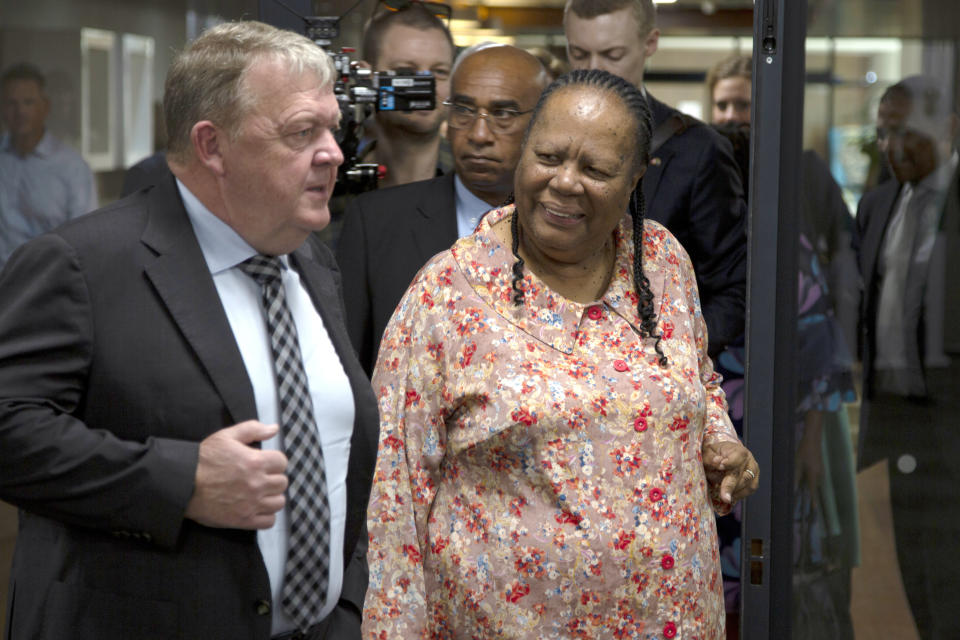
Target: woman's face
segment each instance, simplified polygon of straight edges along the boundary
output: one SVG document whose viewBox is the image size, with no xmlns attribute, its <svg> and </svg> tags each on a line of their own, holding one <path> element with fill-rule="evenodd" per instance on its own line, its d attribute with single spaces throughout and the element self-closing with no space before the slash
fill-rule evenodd
<svg viewBox="0 0 960 640">
<path fill-rule="evenodd" d="M 712 123 L 719 124 L 735 123 L 740 124 L 749 124 L 751 115 L 751 79 L 735 76 L 719 80 L 714 87 L 712 99 Z"/>
<path fill-rule="evenodd" d="M 556 262 L 571 264 L 583 262 L 603 249 L 626 211 L 631 194 L 643 171 L 637 166 L 636 133 L 634 120 L 618 97 L 601 90 L 576 86 L 558 90 L 543 107 L 523 149 L 515 177 L 515 196 L 525 248 Z"/>
</svg>

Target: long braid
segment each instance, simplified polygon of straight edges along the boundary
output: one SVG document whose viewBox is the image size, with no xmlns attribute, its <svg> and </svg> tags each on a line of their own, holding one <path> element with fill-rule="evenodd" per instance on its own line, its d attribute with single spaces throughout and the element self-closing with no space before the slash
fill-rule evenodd
<svg viewBox="0 0 960 640">
<path fill-rule="evenodd" d="M 524 297 L 524 293 L 521 284 L 523 277 L 523 273 L 524 261 L 519 254 L 519 220 L 517 211 L 514 208 L 511 219 L 512 252 L 516 260 L 513 265 L 512 269 L 513 275 L 512 286 L 514 293 L 513 300 L 516 305 L 522 304 Z"/>
<path fill-rule="evenodd" d="M 661 367 L 668 366 L 668 360 L 662 350 L 661 344 L 662 336 L 657 330 L 657 321 L 654 309 L 654 296 L 649 281 L 642 269 L 643 241 L 643 234 L 645 211 L 645 199 L 639 186 L 631 196 L 631 215 L 633 223 L 633 239 L 634 249 L 633 272 L 635 290 L 638 297 L 638 314 L 641 319 L 641 336 L 655 339 L 654 348 L 659 357 L 658 361 Z"/>
</svg>

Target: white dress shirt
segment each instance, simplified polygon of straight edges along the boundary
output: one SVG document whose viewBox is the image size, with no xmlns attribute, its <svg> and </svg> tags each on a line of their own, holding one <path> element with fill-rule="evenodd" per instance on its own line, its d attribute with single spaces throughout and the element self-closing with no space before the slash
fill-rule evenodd
<svg viewBox="0 0 960 640">
<path fill-rule="evenodd" d="M 472 234 L 483 215 L 494 207 L 478 197 L 468 190 L 459 177 L 455 175 L 454 179 L 455 187 L 455 198 L 458 233 L 459 239 Z"/>
<path fill-rule="evenodd" d="M 924 316 L 923 306 L 930 301 L 928 281 L 931 276 L 930 267 L 945 198 L 958 163 L 957 153 L 917 184 L 903 184 L 885 233 L 879 257 L 878 270 L 881 276 L 877 315 L 877 355 L 875 364 L 877 387 L 883 391 L 906 396 L 923 396 L 926 392 L 920 346 L 917 341 L 920 318 L 927 322 L 928 347 L 932 338 L 931 323 L 936 324 L 935 313 Z"/>
<path fill-rule="evenodd" d="M 352 391 L 346 374 L 322 321 L 296 271 L 285 267 L 282 277 L 287 300 L 297 331 L 324 459 L 331 517 L 330 566 L 327 598 L 321 617 L 328 615 L 336 605 L 342 587 L 344 531 L 346 514 L 346 477 L 355 409 Z M 277 388 L 269 336 L 261 303 L 260 286 L 236 266 L 257 253 L 239 234 L 205 207 L 178 179 L 178 188 L 228 319 L 253 388 L 259 421 L 268 424 L 277 423 L 279 415 Z M 272 634 L 294 630 L 295 624 L 283 613 L 280 598 L 287 552 L 288 522 L 286 511 L 281 510 L 272 529 L 257 531 L 258 542 L 269 576 L 273 602 Z M 263 449 L 282 450 L 279 435 L 260 443 Z M 289 268 L 288 258 L 284 256 L 280 260 Z"/>
</svg>

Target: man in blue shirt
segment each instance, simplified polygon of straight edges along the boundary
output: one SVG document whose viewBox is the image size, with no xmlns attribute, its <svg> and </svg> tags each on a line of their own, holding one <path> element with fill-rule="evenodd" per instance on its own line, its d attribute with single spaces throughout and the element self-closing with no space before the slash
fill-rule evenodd
<svg viewBox="0 0 960 640">
<path fill-rule="evenodd" d="M 39 70 L 28 64 L 19 64 L 8 69 L 0 78 L 0 113 L 6 133 L 0 140 L 0 195 L 3 205 L 0 221 L 0 268 L 12 252 L 27 240 L 53 229 L 68 220 L 93 210 L 97 205 L 96 189 L 90 168 L 79 154 L 47 131 L 45 124 L 51 103 L 45 92 L 45 78 Z"/>
</svg>

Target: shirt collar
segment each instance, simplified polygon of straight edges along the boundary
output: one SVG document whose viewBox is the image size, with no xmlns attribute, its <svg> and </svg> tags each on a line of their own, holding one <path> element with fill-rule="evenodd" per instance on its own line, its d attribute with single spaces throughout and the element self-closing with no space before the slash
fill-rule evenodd
<svg viewBox="0 0 960 640">
<path fill-rule="evenodd" d="M 468 235 L 474 231 L 483 215 L 492 208 L 489 204 L 472 193 L 464 184 L 457 174 L 454 177 L 458 234 L 461 237 Z"/>
<path fill-rule="evenodd" d="M 56 149 L 56 141 L 49 131 L 46 130 L 35 148 L 31 151 L 29 155 L 35 154 L 42 157 L 51 155 Z M 11 153 L 15 152 L 10 134 L 7 132 L 0 137 L 0 150 Z"/>
<path fill-rule="evenodd" d="M 231 268 L 257 254 L 257 250 L 250 246 L 235 230 L 209 210 L 180 180 L 176 178 L 176 183 L 199 244 L 211 274 L 215 275 Z M 288 265 L 287 256 L 280 256 L 285 269 Z"/>
</svg>

